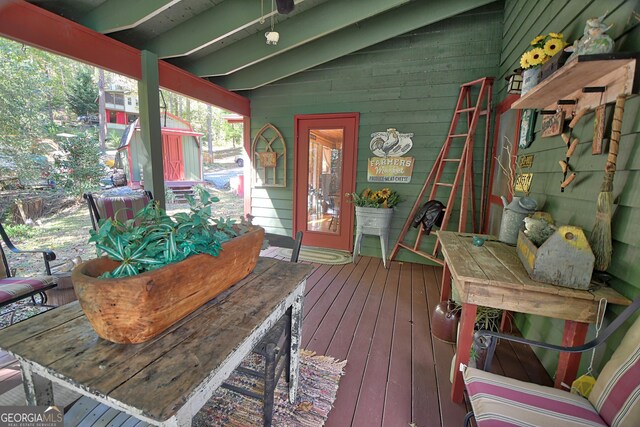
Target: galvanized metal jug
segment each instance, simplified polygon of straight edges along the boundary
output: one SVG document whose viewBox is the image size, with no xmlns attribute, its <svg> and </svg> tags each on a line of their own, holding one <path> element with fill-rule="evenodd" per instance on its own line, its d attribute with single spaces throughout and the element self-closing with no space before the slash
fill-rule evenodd
<svg viewBox="0 0 640 427">
<path fill-rule="evenodd" d="M 504 206 L 503 208 L 502 219 L 499 236 L 499 240 L 510 245 L 516 245 L 519 230 L 525 217 L 535 212 L 537 208 L 537 203 L 533 198 L 525 197 L 513 197 L 513 198 L 510 204 L 504 196 L 501 197 Z"/>
</svg>

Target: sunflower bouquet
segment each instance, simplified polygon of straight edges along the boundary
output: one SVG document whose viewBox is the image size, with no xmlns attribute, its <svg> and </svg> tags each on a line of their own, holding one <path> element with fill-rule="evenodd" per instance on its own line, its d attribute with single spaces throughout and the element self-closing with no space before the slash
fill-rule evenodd
<svg viewBox="0 0 640 427">
<path fill-rule="evenodd" d="M 552 32 L 546 35 L 540 35 L 534 38 L 530 44 L 532 48 L 523 54 L 520 61 L 521 68 L 526 69 L 540 66 L 546 62 L 552 57 L 563 50 L 567 44 L 563 38 L 563 34 Z"/>
<path fill-rule="evenodd" d="M 351 198 L 351 200 L 355 206 L 363 207 L 382 208 L 392 208 L 398 204 L 400 200 L 399 194 L 395 191 L 388 188 L 384 188 L 379 190 L 373 190 L 370 188 L 366 188 L 360 193 L 347 193 L 346 195 Z"/>
</svg>

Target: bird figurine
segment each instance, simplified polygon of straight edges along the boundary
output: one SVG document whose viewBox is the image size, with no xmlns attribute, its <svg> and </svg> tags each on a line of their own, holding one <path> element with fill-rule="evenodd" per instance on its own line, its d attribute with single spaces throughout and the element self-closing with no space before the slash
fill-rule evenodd
<svg viewBox="0 0 640 427">
<path fill-rule="evenodd" d="M 579 55 L 598 54 L 609 53 L 613 51 L 614 45 L 614 41 L 609 35 L 605 34 L 612 26 L 603 23 L 606 13 L 600 17 L 591 18 L 587 20 L 582 37 L 574 42 L 574 44 L 564 49 L 567 52 L 572 52 L 566 62 L 574 61 Z"/>
<path fill-rule="evenodd" d="M 525 228 L 524 234 L 528 237 L 530 241 L 536 245 L 536 247 L 540 247 L 556 230 L 556 227 L 548 222 L 544 219 L 540 218 L 533 218 L 528 217 L 524 218 Z"/>
<path fill-rule="evenodd" d="M 390 128 L 385 132 L 378 132 L 371 134 L 372 138 L 370 143 L 370 147 L 373 153 L 381 157 L 396 157 L 405 154 L 413 146 L 410 138 L 414 135 L 412 133 L 406 134 L 400 133 L 394 128 Z"/>
</svg>

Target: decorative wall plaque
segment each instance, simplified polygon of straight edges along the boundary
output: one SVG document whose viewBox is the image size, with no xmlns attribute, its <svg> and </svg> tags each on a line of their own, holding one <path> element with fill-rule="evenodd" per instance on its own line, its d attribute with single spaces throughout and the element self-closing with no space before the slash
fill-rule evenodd
<svg viewBox="0 0 640 427">
<path fill-rule="evenodd" d="M 252 149 L 253 168 L 252 172 L 253 178 L 253 184 L 258 187 L 287 187 L 286 174 L 286 145 L 281 133 L 273 125 L 268 123 L 263 126 L 258 132 L 253 140 Z"/>
<path fill-rule="evenodd" d="M 522 111 L 520 131 L 519 140 L 518 144 L 519 148 L 526 148 L 530 146 L 533 141 L 534 137 L 534 131 L 536 114 L 536 110 L 530 109 L 526 109 Z"/>
<path fill-rule="evenodd" d="M 530 155 L 525 155 L 519 156 L 518 165 L 521 169 L 529 168 L 533 166 L 534 155 L 532 154 Z"/>
<path fill-rule="evenodd" d="M 407 153 L 411 149 L 413 144 L 411 139 L 414 134 L 412 133 L 400 133 L 394 128 L 390 128 L 385 132 L 375 132 L 371 134 L 372 139 L 370 143 L 370 148 L 374 155 L 381 157 L 400 157 Z"/>
<path fill-rule="evenodd" d="M 541 137 L 550 137 L 560 135 L 562 132 L 564 124 L 565 114 L 563 110 L 553 114 L 547 114 L 543 115 L 541 127 Z"/>
<path fill-rule="evenodd" d="M 522 192 L 526 194 L 529 194 L 533 177 L 533 173 L 523 173 L 518 175 L 517 175 L 514 189 L 518 192 Z"/>
</svg>

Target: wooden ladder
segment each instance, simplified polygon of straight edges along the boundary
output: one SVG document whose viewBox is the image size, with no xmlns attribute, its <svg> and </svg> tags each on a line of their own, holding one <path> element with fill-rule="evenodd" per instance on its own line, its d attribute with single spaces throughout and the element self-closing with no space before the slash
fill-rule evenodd
<svg viewBox="0 0 640 427">
<path fill-rule="evenodd" d="M 439 242 L 437 238 L 431 254 L 420 250 L 421 241 L 424 233 L 423 228 L 419 227 L 417 238 L 413 244 L 405 243 L 404 240 L 416 214 L 422 205 L 424 196 L 430 188 L 428 200 L 435 200 L 439 189 L 444 188 L 450 189 L 442 224 L 440 228 L 445 229 L 452 214 L 460 181 L 462 179 L 462 191 L 458 231 L 462 232 L 466 231 L 467 213 L 470 203 L 472 212 L 471 218 L 474 230 L 476 229 L 474 188 L 473 181 L 473 149 L 475 132 L 480 116 L 486 116 L 483 175 L 483 194 L 485 182 L 489 136 L 489 132 L 493 78 L 485 77 L 462 85 L 449 131 L 444 143 L 409 215 L 394 247 L 390 257 L 393 261 L 401 247 L 441 265 L 443 261 L 438 256 Z M 443 182 L 443 173 L 446 165 L 458 163 L 453 182 Z M 451 146 L 464 139 L 464 144 L 459 158 L 449 158 Z M 467 129 L 462 133 L 457 129 L 461 115 L 467 114 Z M 472 103 L 472 89 L 480 87 L 475 104 Z M 482 109 L 486 100 L 486 106 Z"/>
</svg>

